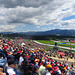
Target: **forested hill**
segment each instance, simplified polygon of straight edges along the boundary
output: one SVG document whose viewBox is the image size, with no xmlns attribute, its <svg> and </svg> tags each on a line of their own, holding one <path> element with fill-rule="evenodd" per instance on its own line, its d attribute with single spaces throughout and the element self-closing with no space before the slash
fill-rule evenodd
<svg viewBox="0 0 75 75">
<path fill-rule="evenodd" d="M 16 33 L 12 32 L 2 32 L 0 33 L 5 35 L 10 34 L 16 34 L 26 35 L 30 36 L 28 35 L 33 36 L 48 35 L 52 35 L 63 36 L 75 36 L 75 30 L 64 30 L 54 29 L 56 30 L 45 31 L 33 32 L 14 32 Z"/>
</svg>

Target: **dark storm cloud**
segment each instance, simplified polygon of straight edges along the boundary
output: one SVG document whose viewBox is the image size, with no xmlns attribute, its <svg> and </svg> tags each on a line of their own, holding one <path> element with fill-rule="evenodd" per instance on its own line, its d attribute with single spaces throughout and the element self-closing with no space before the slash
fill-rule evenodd
<svg viewBox="0 0 75 75">
<path fill-rule="evenodd" d="M 48 4 L 50 2 L 54 0 L 0 0 L 0 6 L 8 8 L 13 8 L 17 6 L 32 7 L 37 7 Z"/>
</svg>

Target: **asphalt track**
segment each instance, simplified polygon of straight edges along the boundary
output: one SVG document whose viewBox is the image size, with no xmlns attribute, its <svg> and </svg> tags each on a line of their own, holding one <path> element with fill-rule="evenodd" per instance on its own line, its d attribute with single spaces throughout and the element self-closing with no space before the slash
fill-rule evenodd
<svg viewBox="0 0 75 75">
<path fill-rule="evenodd" d="M 37 41 L 33 40 L 35 43 L 42 45 L 54 47 L 56 45 L 53 45 L 41 43 Z M 59 48 L 71 50 L 75 51 L 75 48 L 69 49 L 71 48 L 67 47 L 58 46 Z"/>
</svg>

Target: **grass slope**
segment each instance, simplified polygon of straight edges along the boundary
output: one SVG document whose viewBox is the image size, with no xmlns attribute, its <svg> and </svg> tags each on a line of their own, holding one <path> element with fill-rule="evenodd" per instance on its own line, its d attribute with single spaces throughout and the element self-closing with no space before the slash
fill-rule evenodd
<svg viewBox="0 0 75 75">
<path fill-rule="evenodd" d="M 55 45 L 55 42 L 54 41 L 44 40 L 37 40 L 37 41 L 42 43 L 47 44 Z M 70 45 L 70 43 L 65 43 L 67 44 L 58 44 L 58 46 L 68 47 L 75 48 L 75 45 Z M 60 41 L 59 43 L 64 43 Z M 71 42 L 71 44 L 72 44 L 72 43 Z"/>
</svg>

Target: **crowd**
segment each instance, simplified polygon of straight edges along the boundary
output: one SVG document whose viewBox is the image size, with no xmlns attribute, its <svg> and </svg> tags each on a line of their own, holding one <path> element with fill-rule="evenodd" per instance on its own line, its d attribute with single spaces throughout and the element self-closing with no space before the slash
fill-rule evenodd
<svg viewBox="0 0 75 75">
<path fill-rule="evenodd" d="M 9 41 L 6 39 L 0 39 L 0 53 L 4 54 L 2 55 L 0 55 L 0 59 L 7 59 L 7 60 L 2 67 L 1 65 L 0 68 L 0 75 L 17 75 L 17 69 L 20 69 L 23 73 L 24 71 L 24 75 L 75 75 L 75 74 L 74 70 L 75 71 L 73 63 L 70 65 L 72 66 L 68 65 L 67 61 L 63 61 L 63 63 L 60 62 L 51 58 L 49 58 L 53 55 L 55 58 L 57 54 L 58 56 L 58 51 L 54 51 L 50 50 L 46 47 L 42 45 L 37 44 L 31 41 L 26 41 L 21 39 L 17 40 L 13 40 Z M 65 50 L 64 54 L 65 52 L 65 56 L 69 56 L 69 55 Z M 72 57 L 73 59 L 74 57 L 74 53 L 70 53 L 70 54 Z M 49 52 L 45 52 L 45 50 L 49 50 Z M 47 55 L 49 56 L 46 56 Z"/>
</svg>

